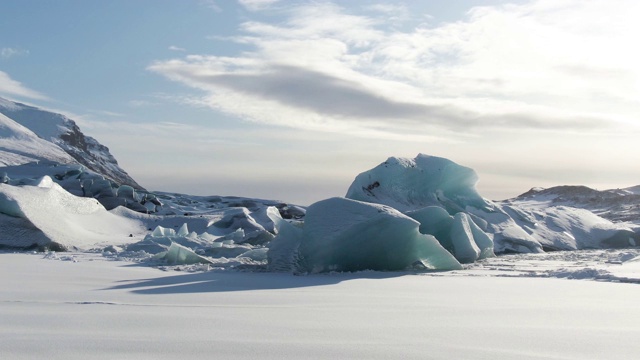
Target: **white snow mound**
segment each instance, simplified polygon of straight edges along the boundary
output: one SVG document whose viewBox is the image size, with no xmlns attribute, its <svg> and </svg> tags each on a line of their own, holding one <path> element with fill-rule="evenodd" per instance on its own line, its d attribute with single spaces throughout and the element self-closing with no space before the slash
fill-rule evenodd
<svg viewBox="0 0 640 360">
<path fill-rule="evenodd" d="M 0 234 L 0 246 L 16 248 L 35 247 L 45 247 L 63 249 L 87 249 L 102 245 L 115 245 L 131 242 L 130 235 L 141 235 L 147 231 L 141 222 L 116 215 L 109 212 L 95 199 L 74 196 L 55 183 L 49 177 L 45 177 L 35 186 L 13 186 L 0 183 L 0 226 L 3 230 Z"/>
</svg>

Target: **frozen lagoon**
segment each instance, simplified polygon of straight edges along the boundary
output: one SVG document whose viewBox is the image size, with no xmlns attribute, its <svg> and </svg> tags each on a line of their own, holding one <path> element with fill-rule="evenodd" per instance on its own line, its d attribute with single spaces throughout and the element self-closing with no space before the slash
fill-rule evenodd
<svg viewBox="0 0 640 360">
<path fill-rule="evenodd" d="M 286 273 L 267 273 L 224 271 L 166 271 L 132 262 L 116 261 L 96 253 L 61 253 L 56 255 L 0 253 L 0 359 L 173 359 L 177 357 L 231 359 L 280 359 L 284 358 L 337 359 L 635 359 L 640 351 L 640 285 L 620 282 L 616 274 L 632 282 L 640 277 L 637 249 L 504 256 L 481 261 L 465 270 L 433 273 L 379 272 L 336 273 L 296 276 Z M 563 268 L 585 275 L 578 269 L 591 269 L 611 276 L 600 279 L 605 281 L 560 279 Z"/>
</svg>

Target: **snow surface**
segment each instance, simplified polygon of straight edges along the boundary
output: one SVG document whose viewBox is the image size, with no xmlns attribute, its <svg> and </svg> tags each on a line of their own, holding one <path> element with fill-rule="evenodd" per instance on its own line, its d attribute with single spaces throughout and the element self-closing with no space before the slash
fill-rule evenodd
<svg viewBox="0 0 640 360">
<path fill-rule="evenodd" d="M 53 245 L 57 248 L 70 249 L 87 249 L 97 246 L 117 245 L 131 242 L 133 235 L 141 236 L 147 231 L 140 222 L 108 212 L 97 200 L 93 199 L 74 196 L 55 183 L 48 177 L 43 177 L 38 184 L 30 186 L 14 186 L 6 184 L 0 184 L 0 213 L 5 220 L 10 219 L 21 226 L 9 226 L 3 223 L 2 230 L 0 234 L 0 246 L 17 248 L 34 246 L 45 247 Z"/>
<path fill-rule="evenodd" d="M 600 191 L 583 186 L 568 186 L 564 185 L 546 189 L 542 188 L 535 188 L 515 198 L 502 201 L 503 204 L 514 204 L 520 207 L 535 209 L 557 206 L 565 206 L 588 210 L 606 219 L 616 222 L 625 222 L 632 227 L 640 228 L 640 185 L 621 189 L 613 189 Z"/>
<path fill-rule="evenodd" d="M 74 159 L 58 146 L 40 138 L 32 131 L 0 113 L 0 166 L 6 166 L 19 165 L 31 162 L 46 160 L 55 161 L 61 163 L 69 163 L 74 162 Z"/>
<path fill-rule="evenodd" d="M 598 281 L 569 280 L 617 269 L 640 278 L 636 261 L 627 260 L 624 264 L 599 262 L 606 258 L 622 259 L 640 255 L 637 250 L 614 255 L 605 250 L 564 252 L 575 255 L 573 259 L 553 258 L 562 253 L 501 256 L 481 261 L 482 267 L 443 273 L 367 272 L 294 276 L 290 274 L 272 273 L 203 271 L 203 266 L 182 267 L 183 271 L 164 271 L 94 253 L 0 254 L 0 359 L 168 359 L 183 358 L 262 359 L 357 359 L 636 359 L 639 352 L 640 289 L 637 284 L 611 282 L 610 276 Z M 598 263 L 597 271 L 580 271 L 580 260 Z M 531 275 L 519 276 L 518 267 Z"/>
</svg>

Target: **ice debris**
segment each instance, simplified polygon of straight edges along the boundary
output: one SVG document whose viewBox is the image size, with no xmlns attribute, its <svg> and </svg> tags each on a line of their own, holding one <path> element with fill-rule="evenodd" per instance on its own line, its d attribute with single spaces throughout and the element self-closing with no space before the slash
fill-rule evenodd
<svg viewBox="0 0 640 360">
<path fill-rule="evenodd" d="M 197 254 L 192 250 L 184 246 L 180 245 L 176 243 L 171 243 L 167 250 L 159 253 L 154 256 L 154 259 L 164 261 L 169 265 L 188 265 L 200 263 L 205 264 L 212 263 L 212 261 L 204 257 Z"/>
</svg>

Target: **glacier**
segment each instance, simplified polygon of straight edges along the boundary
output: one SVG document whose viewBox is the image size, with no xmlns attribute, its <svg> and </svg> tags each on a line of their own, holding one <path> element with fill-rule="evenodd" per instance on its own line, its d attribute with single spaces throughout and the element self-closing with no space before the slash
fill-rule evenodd
<svg viewBox="0 0 640 360">
<path fill-rule="evenodd" d="M 0 247 L 16 249 L 82 250 L 103 249 L 104 253 L 124 258 L 137 257 L 168 265 L 207 263 L 216 268 L 239 268 L 298 273 L 371 270 L 392 271 L 412 269 L 427 270 L 452 270 L 504 253 L 539 253 L 547 251 L 630 247 L 640 244 L 639 233 L 624 223 L 614 223 L 589 211 L 568 206 L 566 202 L 552 203 L 529 197 L 500 202 L 484 199 L 475 188 L 478 177 L 475 171 L 444 158 L 420 154 L 414 159 L 392 157 L 376 167 L 357 176 L 344 196 L 326 199 L 305 207 L 269 200 L 216 196 L 194 196 L 159 192 L 153 193 L 124 184 L 119 184 L 77 163 L 62 164 L 47 160 L 3 167 L 0 176 Z"/>
<path fill-rule="evenodd" d="M 93 138 L 84 134 L 73 120 L 61 114 L 52 112 L 0 97 L 0 113 L 5 117 L 0 119 L 0 124 L 8 120 L 27 129 L 37 137 L 39 145 L 43 145 L 40 149 L 55 148 L 53 152 L 43 152 L 36 149 L 30 153 L 37 152 L 40 157 L 45 157 L 49 160 L 57 161 L 63 163 L 75 162 L 117 183 L 131 186 L 138 189 L 143 189 L 131 176 L 118 165 L 117 161 L 108 148 Z M 29 162 L 27 158 L 19 163 Z M 63 154 L 62 162 L 60 154 Z"/>
</svg>

